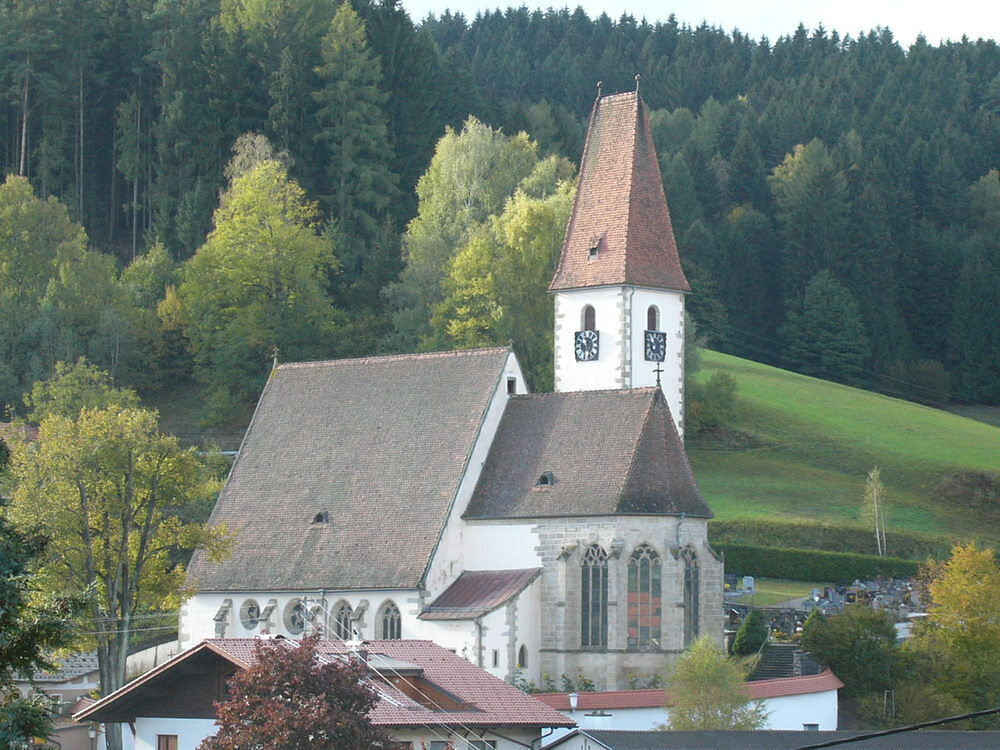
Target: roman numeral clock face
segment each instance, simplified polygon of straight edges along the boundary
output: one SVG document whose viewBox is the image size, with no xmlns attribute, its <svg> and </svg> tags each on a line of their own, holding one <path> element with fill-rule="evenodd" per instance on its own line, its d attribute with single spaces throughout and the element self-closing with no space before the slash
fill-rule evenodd
<svg viewBox="0 0 1000 750">
<path fill-rule="evenodd" d="M 591 361 L 597 359 L 599 348 L 598 332 L 593 330 L 576 331 L 575 338 L 575 355 L 577 361 Z"/>
<path fill-rule="evenodd" d="M 665 359 L 666 337 L 666 332 L 646 330 L 645 333 L 645 357 L 646 361 L 663 362 Z"/>
</svg>

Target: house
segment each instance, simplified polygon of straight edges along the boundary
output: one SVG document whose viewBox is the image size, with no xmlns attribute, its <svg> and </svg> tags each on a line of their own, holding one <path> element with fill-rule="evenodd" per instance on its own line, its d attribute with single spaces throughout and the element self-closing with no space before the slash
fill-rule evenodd
<svg viewBox="0 0 1000 750">
<path fill-rule="evenodd" d="M 350 644 L 323 639 L 317 645 L 318 658 L 333 660 L 363 659 L 369 666 L 368 683 L 379 698 L 368 717 L 374 725 L 388 731 L 401 750 L 448 749 L 511 750 L 535 746 L 545 728 L 573 726 L 573 721 L 543 703 L 478 668 L 444 648 L 427 641 L 389 640 Z M 127 722 L 133 730 L 136 750 L 192 750 L 216 731 L 214 702 L 223 700 L 227 676 L 236 670 L 248 668 L 256 659 L 255 639 L 220 639 L 201 642 L 75 715 L 80 722 Z M 281 639 L 283 648 L 298 648 L 296 641 Z"/>
<path fill-rule="evenodd" d="M 86 652 L 53 659 L 54 669 L 45 671 L 39 670 L 30 675 L 30 679 L 18 677 L 14 679 L 14 686 L 23 698 L 41 692 L 50 700 L 53 719 L 54 739 L 59 747 L 65 750 L 93 750 L 89 727 L 73 721 L 71 715 L 79 701 L 99 689 L 99 678 L 96 652 Z"/>
<path fill-rule="evenodd" d="M 696 635 L 722 633 L 722 562 L 708 544 L 707 523 L 712 514 L 695 481 L 683 444 L 683 309 L 689 288 L 680 266 L 645 106 L 637 92 L 598 98 L 591 116 L 575 202 L 554 280 L 556 393 L 529 394 L 515 353 L 505 348 L 284 364 L 273 369 L 211 520 L 234 533 L 233 555 L 222 562 L 196 552 L 189 567 L 188 588 L 195 592 L 180 612 L 181 646 L 189 649 L 205 639 L 319 633 L 334 639 L 425 639 L 440 644 L 506 681 L 541 681 L 541 674 L 583 676 L 603 690 L 623 687 L 629 675 L 651 676 L 666 667 Z"/>
<path fill-rule="evenodd" d="M 833 742 L 867 750 L 967 750 L 998 746 L 1000 742 L 1000 731 L 913 731 L 851 742 L 851 738 L 862 736 L 863 732 L 833 731 L 815 731 L 805 735 L 799 731 L 632 731 L 582 729 L 574 731 L 548 747 L 552 750 L 663 750 L 788 750 L 809 748 Z"/>
<path fill-rule="evenodd" d="M 844 685 L 829 669 L 817 674 L 746 682 L 749 699 L 763 701 L 768 721 L 763 728 L 769 730 L 836 730 L 838 714 L 838 690 Z M 580 730 L 614 730 L 651 731 L 665 723 L 668 717 L 665 706 L 670 700 L 666 690 L 660 689 L 538 694 L 537 698 L 576 722 Z M 568 734 L 568 730 L 557 730 L 545 744 L 553 743 Z"/>
</svg>

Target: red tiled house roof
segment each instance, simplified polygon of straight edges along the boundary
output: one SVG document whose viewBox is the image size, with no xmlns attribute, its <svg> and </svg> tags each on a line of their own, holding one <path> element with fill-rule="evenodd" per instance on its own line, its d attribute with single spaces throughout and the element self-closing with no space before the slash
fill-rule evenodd
<svg viewBox="0 0 1000 750">
<path fill-rule="evenodd" d="M 818 693 L 841 688 L 844 684 L 828 669 L 818 674 L 813 675 L 746 682 L 747 695 L 752 700 Z M 662 689 L 653 689 L 592 692 L 582 692 L 578 694 L 577 711 L 650 708 L 662 707 L 670 702 L 668 692 Z M 551 707 L 561 711 L 570 711 L 569 693 L 547 693 L 535 696 Z"/>
<path fill-rule="evenodd" d="M 583 154 L 576 196 L 557 271 L 549 287 L 550 291 L 611 285 L 633 285 L 688 292 L 690 288 L 681 267 L 645 105 L 636 91 L 597 99 L 592 112 Z"/>
<path fill-rule="evenodd" d="M 368 662 L 372 669 L 369 684 L 380 697 L 368 718 L 380 727 L 419 727 L 433 725 L 461 728 L 574 726 L 573 722 L 546 704 L 491 675 L 453 653 L 429 641 L 393 640 L 364 642 Z M 142 716 L 185 718 L 215 718 L 214 701 L 219 699 L 220 678 L 234 667 L 247 668 L 255 661 L 257 639 L 215 639 L 202 642 L 73 716 L 78 721 L 123 722 Z M 341 641 L 320 640 L 317 644 L 319 658 L 346 659 L 351 649 Z M 446 705 L 435 705 L 427 696 L 447 696 Z M 298 648 L 297 642 L 281 639 L 287 648 Z"/>
</svg>

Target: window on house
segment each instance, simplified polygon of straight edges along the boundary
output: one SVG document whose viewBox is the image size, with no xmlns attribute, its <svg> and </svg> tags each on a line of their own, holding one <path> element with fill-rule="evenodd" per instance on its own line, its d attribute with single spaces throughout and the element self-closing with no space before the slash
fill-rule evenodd
<svg viewBox="0 0 1000 750">
<path fill-rule="evenodd" d="M 500 651 L 497 649 L 492 649 L 492 664 L 493 668 L 499 668 L 500 664 Z"/>
<path fill-rule="evenodd" d="M 252 630 L 256 629 L 260 620 L 260 606 L 256 599 L 248 599 L 243 602 L 240 611 L 240 618 L 243 628 L 247 630 Z"/>
<path fill-rule="evenodd" d="M 390 640 L 401 639 L 401 618 L 399 609 L 393 602 L 389 601 L 384 604 L 379 613 L 377 620 L 379 627 L 379 634 L 381 639 Z"/>
<path fill-rule="evenodd" d="M 543 486 L 551 486 L 554 482 L 554 477 L 553 473 L 548 471 L 541 474 L 536 482 L 536 486 L 542 487 Z"/>
<path fill-rule="evenodd" d="M 656 306 L 650 305 L 647 311 L 647 329 L 653 331 L 659 331 L 659 312 Z"/>
<path fill-rule="evenodd" d="M 290 601 L 284 609 L 283 618 L 286 631 L 292 635 L 298 635 L 304 632 L 306 619 L 306 611 L 305 606 L 300 599 L 297 598 Z"/>
<path fill-rule="evenodd" d="M 517 381 L 515 377 L 508 377 L 506 383 L 507 381 L 507 395 L 515 395 L 517 391 Z"/>
<path fill-rule="evenodd" d="M 340 601 L 334 609 L 334 637 L 341 640 L 353 640 L 352 617 L 353 611 L 350 605 L 345 601 Z"/>
<path fill-rule="evenodd" d="M 662 591 L 661 580 L 662 561 L 656 550 L 647 544 L 642 544 L 632 553 L 628 563 L 627 635 L 629 648 L 642 649 L 659 646 L 662 607 L 661 600 Z"/>
<path fill-rule="evenodd" d="M 475 740 L 471 741 L 468 741 L 468 747 L 471 750 L 495 750 L 496 746 L 496 741 L 488 740 Z"/>
<path fill-rule="evenodd" d="M 683 603 L 684 613 L 684 647 L 688 646 L 697 638 L 699 629 L 699 571 L 697 557 L 693 549 L 687 547 L 682 554 L 684 569 Z"/>
<path fill-rule="evenodd" d="M 156 750 L 178 750 L 178 735 L 157 735 L 157 739 Z"/>
<path fill-rule="evenodd" d="M 596 314 L 595 310 L 592 306 L 588 305 L 584 307 L 582 314 L 582 330 L 588 330 L 592 331 L 596 330 Z"/>
<path fill-rule="evenodd" d="M 517 664 L 518 668 L 523 669 L 528 667 L 528 653 L 525 645 L 523 644 L 519 647 L 518 656 L 518 660 Z"/>
<path fill-rule="evenodd" d="M 581 647 L 606 647 L 608 634 L 608 555 L 598 544 L 591 544 L 585 551 L 582 564 L 581 611 Z"/>
</svg>

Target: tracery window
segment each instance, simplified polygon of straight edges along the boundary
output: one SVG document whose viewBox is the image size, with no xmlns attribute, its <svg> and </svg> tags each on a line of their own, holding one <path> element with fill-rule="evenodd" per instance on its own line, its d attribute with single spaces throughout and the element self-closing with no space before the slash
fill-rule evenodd
<svg viewBox="0 0 1000 750">
<path fill-rule="evenodd" d="M 684 566 L 683 602 L 684 616 L 684 647 L 688 646 L 697 638 L 699 631 L 699 570 L 697 556 L 693 548 L 687 548 L 681 553 Z"/>
<path fill-rule="evenodd" d="M 581 647 L 606 647 L 608 636 L 608 553 L 596 544 L 592 544 L 584 552 L 582 563 L 581 612 Z"/>
<path fill-rule="evenodd" d="M 632 554 L 628 562 L 627 641 L 628 647 L 632 649 L 643 649 L 658 646 L 660 641 L 662 605 L 661 601 L 662 591 L 661 581 L 662 561 L 657 551 L 647 544 L 641 544 Z"/>
<path fill-rule="evenodd" d="M 334 609 L 334 637 L 341 640 L 353 640 L 353 631 L 351 622 L 353 613 L 351 606 L 345 601 L 341 601 Z"/>
<path fill-rule="evenodd" d="M 393 602 L 389 601 L 384 604 L 379 613 L 377 620 L 379 627 L 379 634 L 381 639 L 390 640 L 401 639 L 401 618 L 399 609 Z"/>
</svg>

